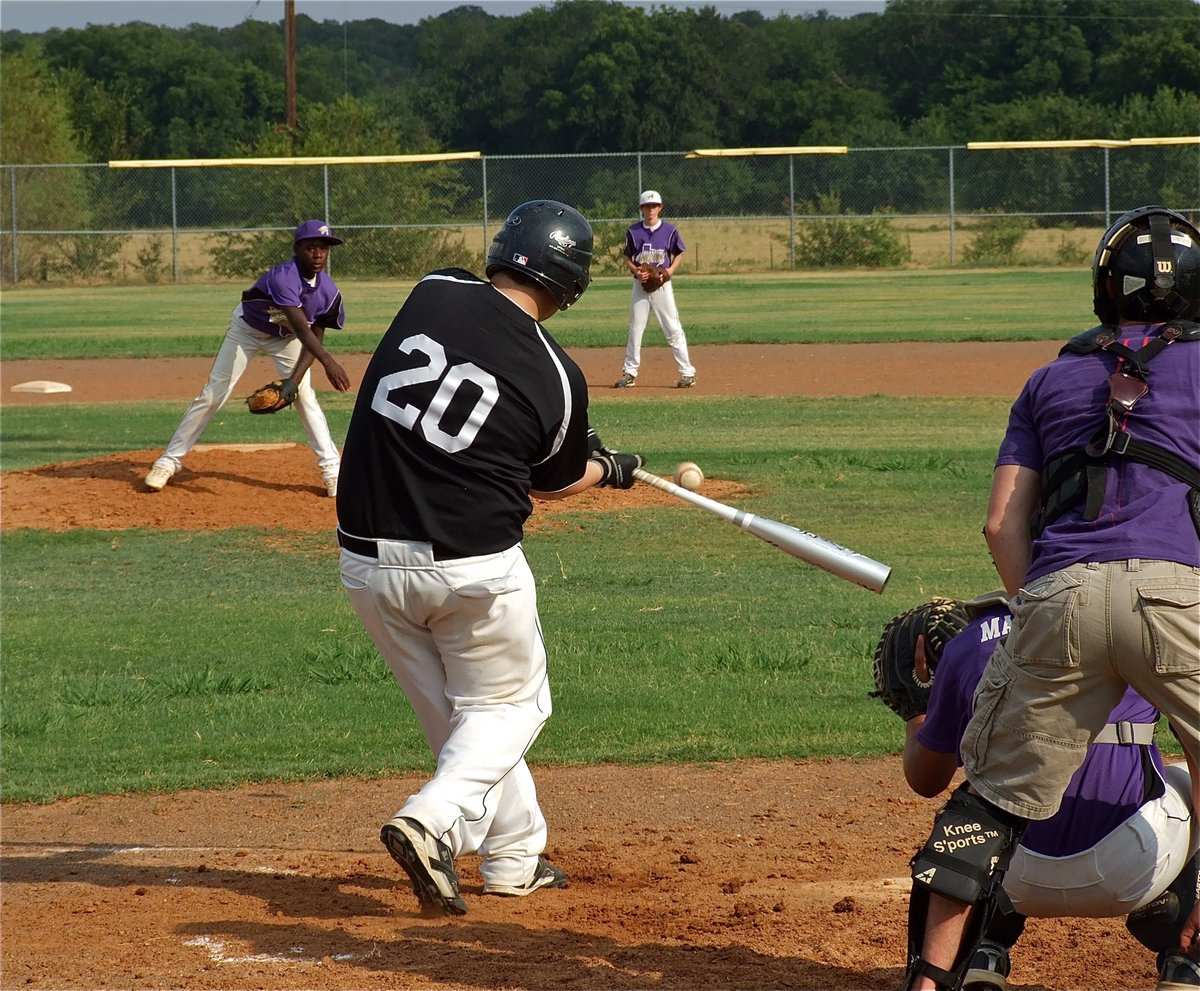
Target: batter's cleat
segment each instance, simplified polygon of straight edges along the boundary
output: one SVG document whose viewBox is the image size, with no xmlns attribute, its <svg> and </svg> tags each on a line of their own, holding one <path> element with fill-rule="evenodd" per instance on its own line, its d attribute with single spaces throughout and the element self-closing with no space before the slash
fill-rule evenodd
<svg viewBox="0 0 1200 991">
<path fill-rule="evenodd" d="M 468 906 L 459 894 L 459 878 L 454 868 L 451 850 L 445 843 L 428 833 L 418 821 L 408 817 L 396 816 L 381 828 L 380 839 L 392 857 L 407 873 L 413 885 L 413 890 L 423 909 L 436 910 L 449 915 L 464 915 Z"/>
<path fill-rule="evenodd" d="M 628 373 L 623 373 L 620 379 L 614 384 L 614 388 L 627 388 L 635 386 L 637 377 Z"/>
<path fill-rule="evenodd" d="M 564 888 L 568 886 L 567 876 L 563 871 L 539 856 L 535 871 L 531 880 L 521 885 L 510 885 L 491 883 L 485 883 L 483 893 L 509 897 L 525 896 L 544 888 Z"/>
<path fill-rule="evenodd" d="M 963 980 L 962 991 L 1003 991 L 1007 986 L 1007 977 L 1010 972 L 1010 963 L 1008 950 L 999 944 L 984 939 L 975 951 Z"/>
<path fill-rule="evenodd" d="M 1159 980 L 1155 991 L 1192 991 L 1200 987 L 1200 964 L 1178 950 L 1160 953 L 1158 960 Z"/>
<path fill-rule="evenodd" d="M 159 459 L 153 465 L 145 478 L 145 484 L 151 491 L 159 491 L 163 489 L 177 469 L 173 463 L 164 459 Z"/>
<path fill-rule="evenodd" d="M 677 388 L 683 389 L 693 387 L 695 384 L 695 376 L 681 376 L 677 383 Z"/>
<path fill-rule="evenodd" d="M 339 473 L 335 472 L 323 474 L 323 480 L 328 497 L 333 498 L 337 497 Z"/>
</svg>

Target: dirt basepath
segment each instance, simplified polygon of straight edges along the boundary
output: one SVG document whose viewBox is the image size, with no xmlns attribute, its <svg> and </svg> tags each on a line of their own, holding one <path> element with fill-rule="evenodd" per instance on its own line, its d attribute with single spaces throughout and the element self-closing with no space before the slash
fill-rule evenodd
<svg viewBox="0 0 1200 991">
<path fill-rule="evenodd" d="M 936 344 L 926 343 L 819 345 L 745 345 L 694 347 L 689 350 L 698 370 L 697 385 L 688 395 L 841 396 L 876 394 L 899 396 L 978 396 L 1015 398 L 1030 371 L 1054 358 L 1060 343 L 1041 342 Z M 5 362 L 1 368 L 4 404 L 114 401 L 124 399 L 192 399 L 204 385 L 212 358 L 172 358 L 162 359 L 31 360 Z M 646 347 L 636 390 L 620 391 L 611 388 L 621 372 L 624 349 L 606 348 L 573 349 L 569 352 L 583 370 L 590 388 L 600 394 L 631 397 L 673 388 L 678 376 L 670 352 L 662 347 Z M 243 396 L 276 375 L 273 365 L 262 356 L 252 362 L 234 395 Z M 36 379 L 70 384 L 72 392 L 44 395 L 11 392 L 11 386 Z M 338 356 L 353 381 L 360 382 L 368 355 Z M 317 390 L 329 388 L 319 367 L 313 374 Z"/>
<path fill-rule="evenodd" d="M 550 829 L 548 855 L 570 875 L 570 888 L 516 900 L 482 897 L 476 857 L 460 861 L 469 914 L 459 919 L 421 918 L 402 874 L 377 842 L 378 827 L 424 779 L 421 775 L 384 780 L 254 785 L 225 791 L 74 799 L 43 806 L 5 804 L 0 819 L 3 886 L 0 901 L 0 988 L 373 989 L 712 989 L 887 989 L 899 984 L 904 957 L 908 859 L 925 834 L 937 805 L 906 790 L 897 758 L 860 762 L 741 762 L 718 766 L 534 768 Z M 5 473 L 0 479 L 3 527 L 208 528 L 260 524 L 264 505 L 286 497 L 299 529 L 333 529 L 335 507 L 324 495 L 310 450 L 296 445 L 198 448 L 163 493 L 148 493 L 140 483 L 157 450 Z M 1053 357 L 1055 344 L 695 348 L 700 383 L 691 395 L 885 395 L 1015 396 L 1029 371 Z M 1015 952 L 1011 989 L 1154 988 L 1153 961 L 1116 920 L 1031 920 Z M 203 385 L 208 360 L 9 362 L 3 365 L 2 403 L 104 402 L 137 397 L 187 402 Z M 620 351 L 577 352 L 592 389 L 623 398 L 667 391 L 675 380 L 668 351 L 654 348 L 635 392 L 613 392 Z M 572 507 L 603 511 L 667 497 L 641 485 L 630 492 L 591 492 Z M 11 393 L 11 385 L 31 380 L 65 381 L 70 394 Z M 735 483 L 710 479 L 703 491 L 723 501 L 737 500 Z M 274 374 L 264 361 L 247 372 L 245 392 Z M 538 507 L 532 526 L 557 526 L 550 507 Z M 366 357 L 343 362 L 357 381 Z"/>
<path fill-rule="evenodd" d="M 904 957 L 908 860 L 938 804 L 907 793 L 896 758 L 864 762 L 749 762 L 703 767 L 534 768 L 550 829 L 548 856 L 569 873 L 570 887 L 516 900 L 482 896 L 477 857 L 459 860 L 468 914 L 460 918 L 421 918 L 406 880 L 377 841 L 377 829 L 423 778 L 253 786 L 229 791 L 71 800 L 44 807 L 4 807 L 3 988 L 530 989 L 888 989 L 899 984 Z M 1017 951 L 1011 988 L 1153 988 L 1153 962 L 1115 920 L 1031 920 Z"/>
</svg>

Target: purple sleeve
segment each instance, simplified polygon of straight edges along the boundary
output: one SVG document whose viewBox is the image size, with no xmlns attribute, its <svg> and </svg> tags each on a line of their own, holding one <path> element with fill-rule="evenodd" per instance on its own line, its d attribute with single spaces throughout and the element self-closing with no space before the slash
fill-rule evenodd
<svg viewBox="0 0 1200 991">
<path fill-rule="evenodd" d="M 294 259 L 272 269 L 260 280 L 260 284 L 277 306 L 302 306 L 301 281 Z"/>
<path fill-rule="evenodd" d="M 1041 443 L 1031 411 L 1031 380 L 1026 385 L 1011 409 L 1007 429 L 996 460 L 996 465 L 1015 465 L 1032 469 L 1041 473 L 1044 466 Z"/>
<path fill-rule="evenodd" d="M 960 741 L 971 714 L 974 690 L 994 644 L 988 643 L 985 651 L 976 647 L 981 639 L 974 623 L 948 643 L 936 671 L 925 721 L 917 733 L 917 742 L 934 752 L 958 754 Z"/>
<path fill-rule="evenodd" d="M 671 241 L 669 249 L 669 255 L 674 256 L 682 253 L 687 249 L 677 228 L 673 227 Z"/>
</svg>

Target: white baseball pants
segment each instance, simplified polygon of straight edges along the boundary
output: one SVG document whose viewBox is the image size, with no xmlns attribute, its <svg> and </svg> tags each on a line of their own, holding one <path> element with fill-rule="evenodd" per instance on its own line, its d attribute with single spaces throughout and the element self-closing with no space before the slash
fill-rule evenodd
<svg viewBox="0 0 1200 991">
<path fill-rule="evenodd" d="M 294 335 L 283 338 L 257 331 L 240 317 L 240 305 L 234 313 L 222 344 L 212 366 L 208 382 L 186 411 L 162 455 L 178 469 L 184 457 L 197 442 L 213 416 L 227 401 L 252 357 L 261 352 L 270 356 L 281 376 L 287 376 L 300 356 L 303 345 Z M 312 386 L 310 369 L 297 384 L 298 391 L 294 406 L 323 474 L 336 474 L 340 464 L 340 455 Z"/>
<path fill-rule="evenodd" d="M 438 764 L 432 779 L 406 801 L 397 814 L 411 817 L 449 845 L 454 855 L 479 852 L 484 883 L 520 885 L 531 879 L 546 842 L 547 827 L 524 756 L 552 713 L 545 650 L 536 608 L 536 584 L 520 545 L 497 554 L 443 561 L 435 560 L 428 542 L 377 541 L 378 560 L 341 550 L 341 578 L 358 616 L 408 698 Z"/>
<path fill-rule="evenodd" d="M 1089 849 L 1064 857 L 1048 857 L 1018 846 L 1002 884 L 1016 911 L 1032 917 L 1113 917 L 1127 915 L 1158 897 L 1173 881 L 1200 845 L 1200 831 L 1194 827 L 1190 778 L 1183 762 L 1165 767 L 1166 794 L 1150 802 Z"/>
<path fill-rule="evenodd" d="M 636 377 L 640 364 L 640 355 L 643 336 L 652 310 L 660 325 L 665 338 L 673 353 L 681 377 L 695 376 L 696 371 L 689 358 L 687 342 L 675 301 L 672 282 L 666 282 L 653 293 L 647 293 L 638 281 L 634 280 L 631 300 L 630 319 L 626 354 L 623 369 L 625 373 Z"/>
</svg>

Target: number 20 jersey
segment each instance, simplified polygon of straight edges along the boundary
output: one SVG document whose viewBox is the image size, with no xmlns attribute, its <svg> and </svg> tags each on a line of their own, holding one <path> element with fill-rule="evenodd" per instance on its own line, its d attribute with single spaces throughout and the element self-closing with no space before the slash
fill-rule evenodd
<svg viewBox="0 0 1200 991">
<path fill-rule="evenodd" d="M 376 349 L 360 386 L 343 451 L 337 500 L 338 522 L 343 533 L 365 538 L 429 541 L 440 560 L 499 552 L 520 542 L 531 507 L 529 490 L 552 492 L 566 488 L 584 475 L 587 456 L 587 387 L 581 370 L 539 324 L 489 283 L 463 270 L 449 269 L 430 273 L 415 286 Z"/>
</svg>

